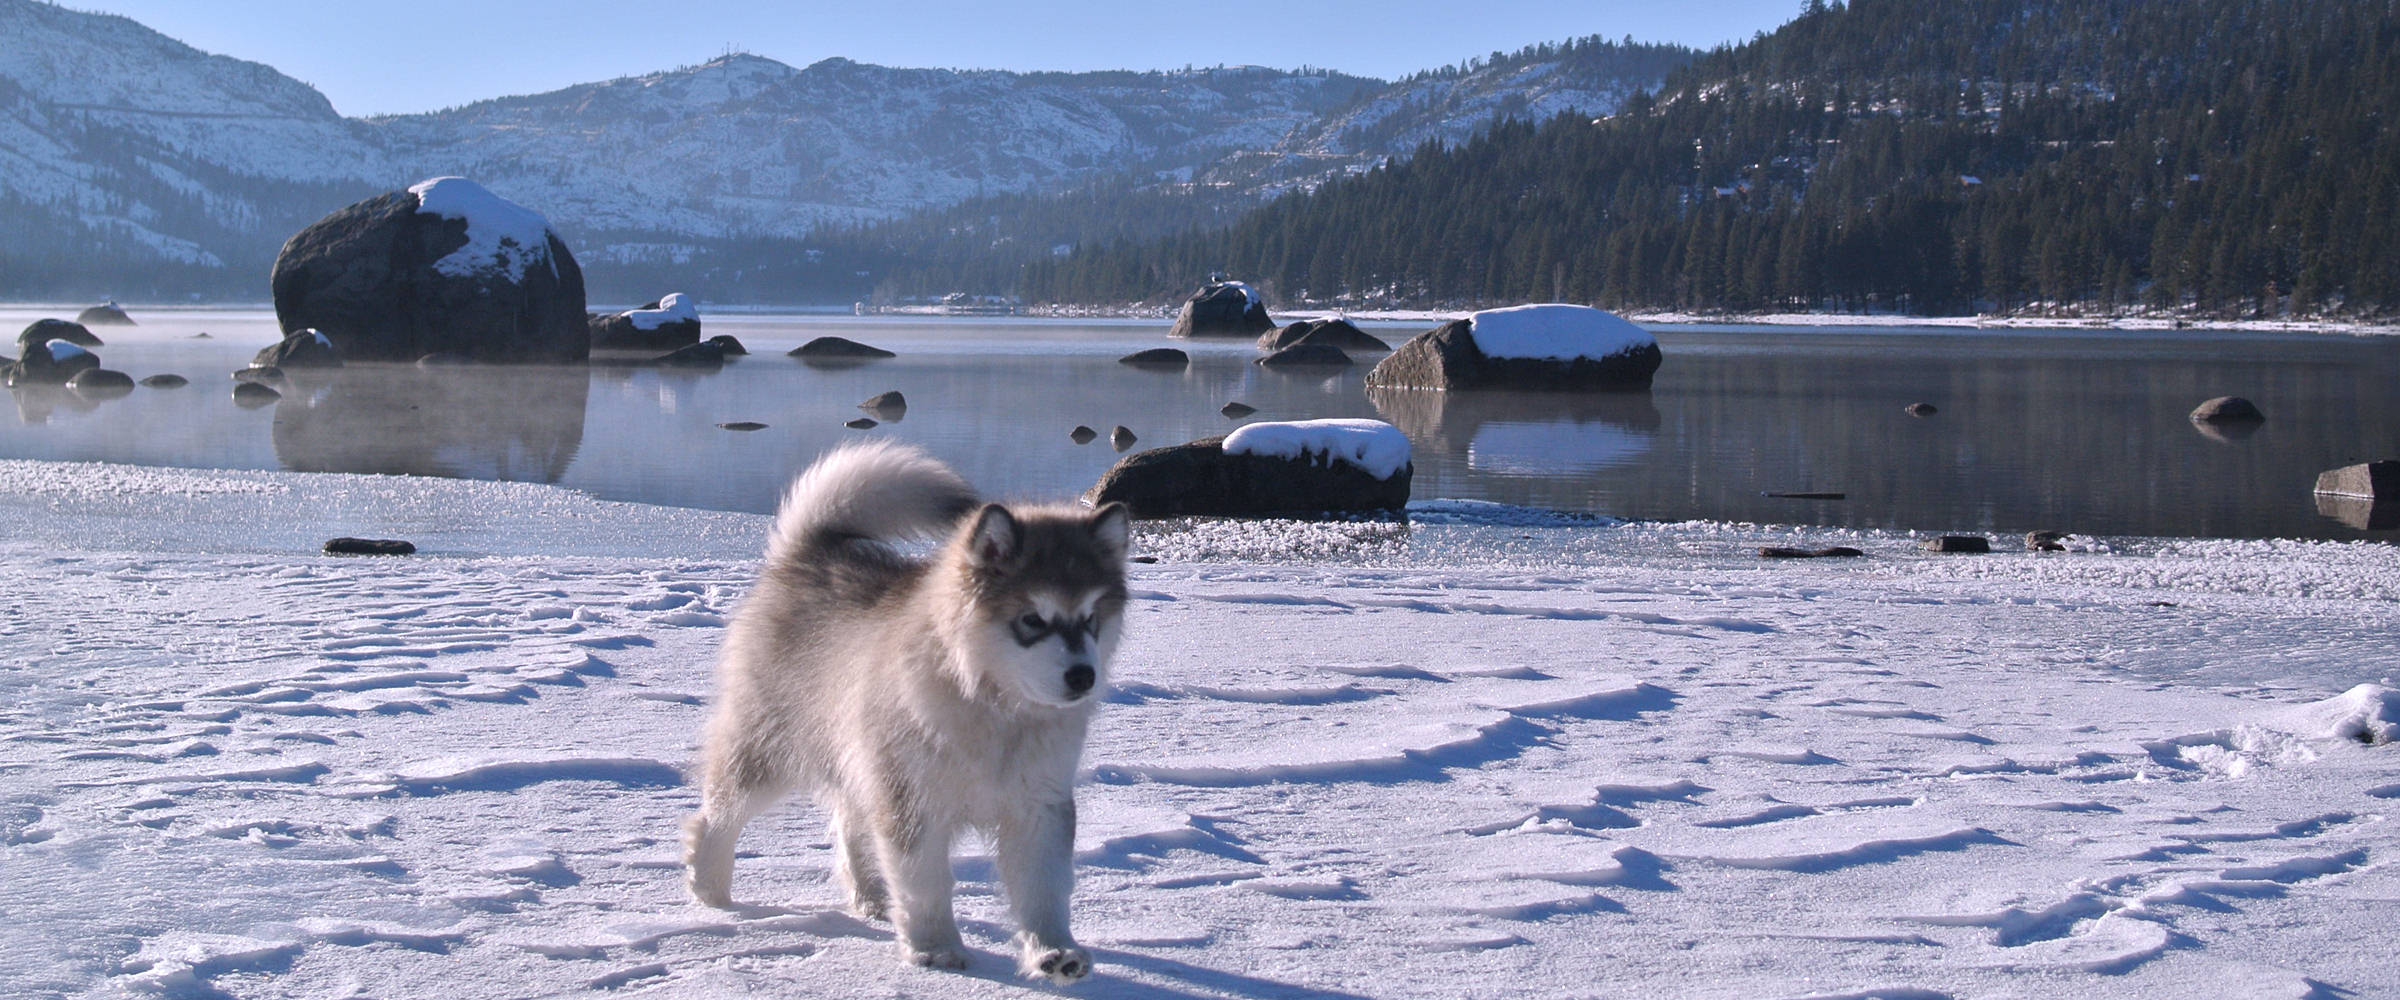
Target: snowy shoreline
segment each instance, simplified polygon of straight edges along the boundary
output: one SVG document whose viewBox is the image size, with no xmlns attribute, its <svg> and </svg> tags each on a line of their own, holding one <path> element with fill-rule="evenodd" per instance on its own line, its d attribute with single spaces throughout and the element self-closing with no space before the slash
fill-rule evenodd
<svg viewBox="0 0 2400 1000">
<path fill-rule="evenodd" d="M 1412 523 L 1178 522 L 1144 526 L 1117 686 L 1085 758 L 1076 924 L 1101 965 L 1080 996 L 2388 996 L 2390 928 L 2400 913 L 2400 747 L 2345 738 L 2334 717 L 2389 724 L 2400 706 L 2362 683 L 2392 687 L 2400 644 L 2400 549 L 2380 544 L 2113 539 L 2086 552 L 1932 556 L 1905 534 L 1704 523 L 1622 524 L 1483 505 L 1427 503 Z M 961 854 L 959 906 L 976 963 L 964 975 L 899 968 L 885 927 L 836 912 L 821 815 L 795 804 L 755 823 L 729 912 L 687 904 L 678 885 L 674 824 L 693 798 L 681 783 L 724 619 L 747 587 L 765 517 L 615 503 L 527 484 L 0 461 L 8 613 L 0 616 L 0 745 L 0 981 L 34 996 L 553 996 L 599 989 L 649 996 L 918 994 L 1023 997 L 1000 947 L 1009 927 L 979 845 Z M 413 538 L 424 554 L 404 559 L 322 557 L 316 543 L 339 534 Z M 1764 545 L 1855 545 L 1864 560 L 1761 561 Z"/>
</svg>

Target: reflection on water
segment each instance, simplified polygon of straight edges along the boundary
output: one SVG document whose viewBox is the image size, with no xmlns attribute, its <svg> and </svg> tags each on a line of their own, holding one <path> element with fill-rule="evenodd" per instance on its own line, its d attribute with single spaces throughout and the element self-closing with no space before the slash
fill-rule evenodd
<svg viewBox="0 0 2400 1000">
<path fill-rule="evenodd" d="M 234 406 L 226 374 L 276 338 L 272 317 L 191 312 L 113 334 L 104 362 L 137 377 L 175 371 L 194 383 L 98 403 L 57 388 L 15 393 L 18 421 L 0 420 L 0 457 L 101 460 L 152 465 L 403 473 L 553 482 L 614 500 L 766 512 L 798 469 L 840 442 L 881 437 L 921 444 L 996 498 L 1058 499 L 1080 493 L 1117 460 L 1104 432 L 1123 424 L 1146 449 L 1224 433 L 1246 421 L 1379 416 L 1406 431 L 1414 445 L 1414 493 L 1618 516 L 2006 533 L 2045 528 L 2089 534 L 2393 539 L 2400 513 L 2316 500 L 2318 471 L 2400 454 L 2400 339 L 2188 332 L 2158 334 L 1662 327 L 1665 362 L 1650 393 L 1599 395 L 1367 391 L 1364 366 L 1304 372 L 1262 369 L 1249 342 L 1183 342 L 1190 365 L 1170 372 L 1117 365 L 1115 358 L 1164 343 L 1165 323 L 736 316 L 710 319 L 707 333 L 735 335 L 754 351 L 713 371 L 618 365 L 573 369 L 354 367 L 326 377 L 302 373 L 285 400 L 252 412 Z M 2253 399 L 2268 417 L 2247 436 L 2209 435 L 2186 418 L 2199 401 L 2229 394 Z M 825 334 L 897 351 L 897 358 L 812 367 L 783 353 Z M 862 401 L 893 390 L 907 397 L 906 418 L 855 431 Z M 1782 500 L 1767 492 L 1843 492 L 1846 500 Z M 1068 433 L 1078 424 L 1102 430 L 1104 439 L 1078 444 Z M 1382 325 L 1369 331 L 1397 343 L 1418 330 Z M 1258 408 L 1241 421 L 1218 412 L 1234 400 Z M 1915 401 L 1939 408 L 1923 419 L 1904 412 Z M 0 310 L 0 328 L 34 318 Z"/>
<path fill-rule="evenodd" d="M 284 467 L 296 471 L 398 474 L 547 483 L 559 483 L 575 459 L 582 442 L 592 374 L 582 368 L 464 365 L 420 369 L 411 365 L 355 364 L 329 371 L 287 372 L 290 385 L 272 412 L 273 450 Z"/>
</svg>

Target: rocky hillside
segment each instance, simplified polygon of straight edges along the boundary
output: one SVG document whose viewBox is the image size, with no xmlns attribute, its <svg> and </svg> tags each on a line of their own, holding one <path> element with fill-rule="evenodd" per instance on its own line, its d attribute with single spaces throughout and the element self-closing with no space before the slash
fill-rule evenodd
<svg viewBox="0 0 2400 1000">
<path fill-rule="evenodd" d="M 0 3 L 0 166 L 0 295 L 133 294 L 253 295 L 281 239 L 333 207 L 430 176 L 459 173 L 549 215 L 581 253 L 604 259 L 690 260 L 747 240 L 795 238 L 825 225 L 890 220 L 987 196 L 1052 192 L 1111 178 L 1252 200 L 1366 167 L 1432 138 L 1456 140 L 1501 115 L 1607 111 L 1690 54 L 1662 47 L 1637 60 L 1579 59 L 1577 45 L 1551 46 L 1419 75 L 1396 84 L 1327 72 L 1234 67 L 1170 72 L 1034 73 L 893 69 L 833 58 L 801 69 L 754 55 L 425 114 L 346 120 L 314 89 L 263 65 L 200 52 L 131 20 L 27 0 Z"/>
</svg>

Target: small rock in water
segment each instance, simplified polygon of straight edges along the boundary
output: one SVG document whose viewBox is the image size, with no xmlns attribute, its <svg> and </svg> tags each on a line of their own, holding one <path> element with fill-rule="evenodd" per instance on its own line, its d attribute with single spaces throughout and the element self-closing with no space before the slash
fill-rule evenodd
<svg viewBox="0 0 2400 1000">
<path fill-rule="evenodd" d="M 754 421 L 731 421 L 717 424 L 720 428 L 735 431 L 754 431 L 764 429 L 769 425 Z"/>
<path fill-rule="evenodd" d="M 194 334 L 190 339 L 211 339 L 211 334 L 204 331 Z"/>
<path fill-rule="evenodd" d="M 1098 432 L 1089 426 L 1079 425 L 1070 431 L 1070 437 L 1077 445 L 1086 444 L 1098 437 Z"/>
<path fill-rule="evenodd" d="M 251 381 L 245 381 L 235 384 L 232 393 L 233 402 L 245 408 L 255 408 L 273 403 L 281 398 L 281 393 L 266 385 Z"/>
<path fill-rule="evenodd" d="M 1830 558 L 1863 556 L 1864 552 L 1855 548 L 1839 546 L 1811 549 L 1769 546 L 1758 549 L 1761 558 Z"/>
<path fill-rule="evenodd" d="M 1922 418 L 1933 415 L 1939 412 L 1937 407 L 1932 404 L 1918 401 L 1907 406 L 1905 410 L 1909 415 Z"/>
<path fill-rule="evenodd" d="M 369 539 L 344 536 L 328 540 L 323 544 L 323 551 L 327 554 L 389 555 L 406 555 L 415 553 L 416 548 L 410 541 L 393 539 Z"/>
<path fill-rule="evenodd" d="M 2024 538 L 2027 549 L 2035 551 L 2064 551 L 2063 539 L 2066 537 L 2065 533 L 2052 530 L 2035 530 L 2027 533 Z"/>
<path fill-rule="evenodd" d="M 1137 367 L 1162 368 L 1185 368 L 1189 361 L 1188 355 L 1182 350 L 1171 348 L 1154 348 L 1140 351 L 1118 358 L 1120 364 Z"/>
<path fill-rule="evenodd" d="M 1221 414 L 1232 419 L 1238 419 L 1256 413 L 1256 408 L 1237 401 L 1232 401 L 1224 405 L 1220 410 Z"/>
<path fill-rule="evenodd" d="M 787 353 L 790 357 L 823 362 L 856 362 L 875 359 L 896 357 L 896 353 L 839 337 L 827 336 L 817 338 Z"/>
<path fill-rule="evenodd" d="M 91 368 L 78 373 L 66 382 L 67 387 L 88 398 L 108 399 L 120 397 L 133 391 L 135 383 L 131 377 L 123 372 L 102 368 Z"/>
<path fill-rule="evenodd" d="M 749 354 L 745 346 L 732 335 L 715 335 L 702 342 L 716 346 L 724 356 L 740 356 Z"/>
<path fill-rule="evenodd" d="M 865 417 L 860 417 L 845 422 L 845 426 L 854 429 L 864 430 L 873 428 L 879 425 L 877 420 Z"/>
<path fill-rule="evenodd" d="M 2188 416 L 2191 421 L 2203 423 L 2263 423 L 2265 419 L 2263 414 L 2255 404 L 2242 397 L 2226 396 L 2209 399 L 2198 405 Z"/>
<path fill-rule="evenodd" d="M 236 370 L 230 376 L 239 383 L 262 384 L 282 380 L 285 376 L 281 368 L 273 365 L 262 365 Z"/>
<path fill-rule="evenodd" d="M 908 406 L 906 399 L 898 390 L 880 393 L 858 404 L 860 409 L 866 410 L 885 421 L 898 421 L 904 417 Z"/>
<path fill-rule="evenodd" d="M 1111 431 L 1110 442 L 1115 451 L 1122 452 L 1126 450 L 1138 440 L 1134 433 L 1124 426 L 1118 425 Z"/>
<path fill-rule="evenodd" d="M 146 377 L 140 380 L 140 385 L 156 388 L 174 388 L 186 386 L 190 383 L 187 378 L 178 374 L 168 373 L 163 373 Z"/>
<path fill-rule="evenodd" d="M 1926 541 L 1923 546 L 1926 551 L 1948 553 L 1987 553 L 1991 551 L 1988 539 L 1982 536 L 1966 535 L 1944 535 Z"/>
</svg>

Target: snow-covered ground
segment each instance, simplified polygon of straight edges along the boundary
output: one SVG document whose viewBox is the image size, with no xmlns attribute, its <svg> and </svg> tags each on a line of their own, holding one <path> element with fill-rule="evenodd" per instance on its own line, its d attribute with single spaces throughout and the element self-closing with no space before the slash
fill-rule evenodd
<svg viewBox="0 0 2400 1000">
<path fill-rule="evenodd" d="M 2400 749 L 2338 735 L 2392 718 L 2392 697 L 2372 687 L 2317 711 L 2295 708 L 2391 679 L 2400 650 L 2400 550 L 2368 543 L 2077 541 L 2073 553 L 1931 556 L 1906 536 L 1709 524 L 1613 524 L 1474 504 L 1425 503 L 1412 524 L 1168 523 L 1142 528 L 1127 642 L 1085 763 L 1075 923 L 1101 964 L 1083 996 L 2390 997 L 2400 902 Z M 616 504 L 522 484 L 0 461 L 0 747 L 0 995 L 245 997 L 1016 996 L 1051 991 L 1011 979 L 992 867 L 972 844 L 959 862 L 961 920 L 978 958 L 964 975 L 899 967 L 887 927 L 839 913 L 821 815 L 797 803 L 751 825 L 729 913 L 684 901 L 674 827 L 695 797 L 682 781 L 725 617 L 745 591 L 764 517 Z M 316 546 L 335 534 L 413 539 L 413 558 L 322 557 Z M 1863 560 L 1759 560 L 1763 545 L 1856 545 Z"/>
</svg>

